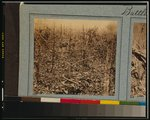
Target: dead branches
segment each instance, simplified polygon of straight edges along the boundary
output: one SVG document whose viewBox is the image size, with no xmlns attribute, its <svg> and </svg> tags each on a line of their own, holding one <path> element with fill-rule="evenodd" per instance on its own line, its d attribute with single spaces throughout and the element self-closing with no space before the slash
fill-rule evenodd
<svg viewBox="0 0 150 120">
<path fill-rule="evenodd" d="M 35 34 L 35 56 L 34 60 L 36 61 L 34 65 L 35 70 L 34 85 L 35 86 L 34 91 L 37 93 L 53 93 L 60 94 L 58 93 L 65 94 L 77 94 L 100 95 L 114 95 L 115 83 L 114 78 L 115 80 L 115 72 L 110 74 L 111 69 L 115 64 L 116 42 L 116 38 L 111 36 L 117 36 L 110 32 L 108 36 L 107 32 L 104 34 L 96 28 L 87 29 L 83 27 L 83 30 L 75 31 L 73 29 L 69 29 L 65 28 L 61 25 L 62 26 L 57 28 L 54 26 L 50 28 L 36 29 Z"/>
</svg>

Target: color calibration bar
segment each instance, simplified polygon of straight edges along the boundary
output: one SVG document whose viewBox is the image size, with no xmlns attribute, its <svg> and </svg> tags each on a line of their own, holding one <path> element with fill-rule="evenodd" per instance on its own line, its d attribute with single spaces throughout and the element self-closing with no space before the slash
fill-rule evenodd
<svg viewBox="0 0 150 120">
<path fill-rule="evenodd" d="M 145 102 L 141 102 L 129 101 L 124 101 L 108 100 L 90 100 L 74 99 L 58 98 L 37 98 L 25 97 L 21 97 L 21 101 L 24 102 L 40 102 L 55 103 L 63 103 L 78 104 L 96 104 L 111 105 L 136 105 L 145 106 L 146 104 Z"/>
</svg>

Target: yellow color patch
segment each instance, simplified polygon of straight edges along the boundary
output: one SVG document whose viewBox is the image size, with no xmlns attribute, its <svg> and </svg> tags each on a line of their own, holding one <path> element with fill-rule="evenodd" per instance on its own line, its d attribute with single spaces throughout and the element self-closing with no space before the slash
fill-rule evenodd
<svg viewBox="0 0 150 120">
<path fill-rule="evenodd" d="M 115 105 L 119 105 L 120 102 L 119 101 L 107 100 L 100 100 L 100 104 L 110 104 Z"/>
</svg>

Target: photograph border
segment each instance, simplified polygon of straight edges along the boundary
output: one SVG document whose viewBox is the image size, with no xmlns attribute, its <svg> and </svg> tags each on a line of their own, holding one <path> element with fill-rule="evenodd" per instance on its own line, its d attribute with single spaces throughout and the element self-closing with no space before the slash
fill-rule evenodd
<svg viewBox="0 0 150 120">
<path fill-rule="evenodd" d="M 122 29 L 121 31 L 122 25 L 121 27 L 122 22 L 122 18 L 120 17 L 112 17 L 108 16 L 102 17 L 88 16 L 84 16 L 60 15 L 40 14 L 30 13 L 30 31 L 30 39 L 29 58 L 29 73 L 28 86 L 29 86 L 28 90 L 29 90 L 27 94 L 29 95 L 27 96 L 42 97 L 47 97 L 64 98 L 69 98 L 92 99 L 109 99 L 114 100 L 119 99 L 119 81 L 120 73 L 119 75 L 120 67 L 120 55 L 121 47 L 120 49 L 121 41 L 121 37 Z M 54 95 L 50 94 L 36 94 L 38 95 L 33 94 L 33 69 L 34 57 L 33 59 L 34 49 L 34 32 L 33 27 L 34 29 L 34 18 L 37 17 L 43 18 L 42 16 L 47 19 L 53 19 L 51 18 L 60 19 L 72 20 L 70 19 L 77 20 L 105 20 L 112 21 L 110 20 L 117 21 L 117 40 L 116 52 L 115 63 L 116 68 L 115 77 L 115 94 L 114 96 L 110 96 L 92 95 L 77 95 L 63 94 L 65 95 L 57 94 Z"/>
</svg>

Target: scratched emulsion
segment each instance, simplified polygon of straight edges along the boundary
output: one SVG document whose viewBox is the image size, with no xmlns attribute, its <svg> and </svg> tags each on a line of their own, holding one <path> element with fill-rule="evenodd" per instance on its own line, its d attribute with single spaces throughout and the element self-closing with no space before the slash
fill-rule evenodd
<svg viewBox="0 0 150 120">
<path fill-rule="evenodd" d="M 86 95 L 93 95 L 114 96 L 115 90 L 115 63 L 116 53 L 117 31 L 117 21 L 97 20 L 76 20 L 70 19 L 72 20 L 58 19 L 35 19 L 34 22 L 34 75 L 33 90 L 35 94 L 63 94 Z"/>
<path fill-rule="evenodd" d="M 146 23 L 134 23 L 133 28 L 133 32 L 132 49 L 132 55 L 131 72 L 131 97 L 144 97 L 146 93 Z"/>
</svg>

